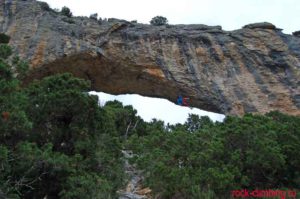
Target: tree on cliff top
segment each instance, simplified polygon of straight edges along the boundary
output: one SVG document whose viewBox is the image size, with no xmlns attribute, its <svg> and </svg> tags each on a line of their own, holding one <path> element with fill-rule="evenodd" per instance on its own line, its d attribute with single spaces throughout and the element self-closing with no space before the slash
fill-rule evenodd
<svg viewBox="0 0 300 199">
<path fill-rule="evenodd" d="M 153 17 L 150 22 L 151 25 L 160 26 L 169 24 L 168 23 L 168 21 L 166 17 L 160 16 L 155 16 L 157 17 Z"/>
<path fill-rule="evenodd" d="M 68 7 L 64 6 L 61 11 L 62 15 L 69 17 L 72 17 L 72 13 L 70 9 Z"/>
</svg>

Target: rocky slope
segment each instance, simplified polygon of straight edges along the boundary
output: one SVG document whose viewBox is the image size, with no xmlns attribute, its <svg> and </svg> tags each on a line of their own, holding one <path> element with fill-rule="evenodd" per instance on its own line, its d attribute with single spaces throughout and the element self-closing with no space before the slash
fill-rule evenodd
<svg viewBox="0 0 300 199">
<path fill-rule="evenodd" d="M 106 21 L 99 21 L 84 17 L 68 18 L 52 11 L 43 10 L 40 3 L 33 0 L 12 0 L 11 6 L 0 0 L 0 32 L 4 32 L 12 37 L 10 44 L 15 48 L 21 57 L 30 60 L 32 67 L 31 74 L 27 81 L 55 73 L 68 71 L 78 76 L 91 80 L 94 90 L 117 94 L 122 93 L 136 93 L 148 96 L 164 97 L 174 102 L 179 94 L 190 97 L 192 106 L 198 107 L 205 110 L 228 114 L 242 115 L 246 112 L 256 112 L 263 113 L 272 110 L 277 110 L 300 116 L 300 39 L 299 34 L 291 35 L 283 34 L 281 30 L 270 24 L 266 23 L 252 24 L 235 31 L 224 31 L 218 26 L 193 25 L 155 26 L 132 23 L 125 21 L 113 19 Z"/>
<path fill-rule="evenodd" d="M 131 151 L 123 150 L 122 152 L 124 156 L 125 162 L 124 169 L 129 178 L 129 180 L 125 189 L 121 190 L 118 191 L 119 195 L 119 199 L 151 199 L 151 189 L 147 187 L 143 188 L 142 184 L 143 180 L 142 172 L 137 169 L 135 165 L 133 165 L 128 161 L 134 156 Z"/>
</svg>

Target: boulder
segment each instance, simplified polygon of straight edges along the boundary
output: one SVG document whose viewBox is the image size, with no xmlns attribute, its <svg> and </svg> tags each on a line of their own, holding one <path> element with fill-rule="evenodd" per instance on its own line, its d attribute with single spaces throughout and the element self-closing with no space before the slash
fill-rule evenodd
<svg viewBox="0 0 300 199">
<path fill-rule="evenodd" d="M 262 23 L 257 23 L 249 24 L 242 27 L 244 28 L 255 29 L 259 28 L 260 29 L 268 29 L 275 30 L 276 28 L 276 26 L 268 22 L 260 22 Z"/>
</svg>

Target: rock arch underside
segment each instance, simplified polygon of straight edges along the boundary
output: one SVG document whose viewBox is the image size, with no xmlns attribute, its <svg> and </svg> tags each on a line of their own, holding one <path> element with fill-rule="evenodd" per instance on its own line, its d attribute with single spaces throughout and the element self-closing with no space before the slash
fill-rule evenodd
<svg viewBox="0 0 300 199">
<path fill-rule="evenodd" d="M 19 56 L 30 61 L 31 69 L 27 82 L 52 74 L 64 72 L 70 72 L 77 76 L 90 80 L 94 90 L 115 94 L 130 93 L 166 98 L 174 102 L 179 94 L 189 97 L 191 105 L 205 110 L 226 114 L 241 115 L 248 112 L 263 113 L 273 110 L 278 110 L 289 114 L 300 115 L 300 37 L 296 34 L 292 35 L 284 34 L 281 30 L 269 23 L 250 24 L 238 30 L 226 31 L 219 26 L 193 25 L 178 25 L 156 26 L 134 23 L 116 19 L 100 20 L 90 19 L 86 17 L 76 17 L 68 18 L 52 11 L 46 11 L 41 8 L 40 3 L 33 0 L 13 0 L 11 5 L 7 5 L 4 1 L 0 1 L 0 31 L 11 36 L 10 44 Z"/>
</svg>

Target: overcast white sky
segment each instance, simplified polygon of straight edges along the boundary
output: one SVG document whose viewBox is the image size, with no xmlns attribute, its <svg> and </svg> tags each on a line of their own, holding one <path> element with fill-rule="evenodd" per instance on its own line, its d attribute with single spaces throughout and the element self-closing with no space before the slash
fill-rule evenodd
<svg viewBox="0 0 300 199">
<path fill-rule="evenodd" d="M 208 116 L 214 121 L 223 121 L 225 116 L 220 114 L 213 113 L 205 111 L 195 108 L 192 109 L 188 107 L 179 106 L 165 99 L 146 97 L 140 95 L 134 94 L 128 94 L 115 96 L 101 92 L 90 92 L 90 94 L 99 96 L 99 103 L 102 107 L 108 100 L 115 100 L 122 101 L 124 105 L 132 105 L 136 109 L 138 114 L 146 121 L 150 121 L 154 118 L 165 121 L 165 123 L 173 124 L 180 123 L 184 123 L 188 117 L 189 114 L 196 114 L 202 116 Z"/>
<path fill-rule="evenodd" d="M 278 27 L 284 29 L 283 32 L 290 34 L 294 31 L 300 30 L 300 0 L 44 0 L 53 8 L 61 8 L 65 6 L 69 7 L 75 16 L 88 16 L 96 12 L 100 18 L 115 18 L 124 19 L 129 21 L 136 20 L 141 23 L 149 23 L 152 17 L 159 15 L 167 17 L 170 24 L 194 24 L 221 25 L 224 30 L 231 30 L 238 29 L 247 24 L 251 23 L 268 21 L 272 23 Z M 113 96 L 102 93 L 99 93 L 102 102 L 111 99 L 117 99 L 125 104 L 131 104 L 144 119 L 148 121 L 155 117 L 170 123 L 174 123 L 178 122 L 182 123 L 186 120 L 187 116 L 191 111 L 189 108 L 177 106 L 166 100 L 146 98 L 136 95 L 129 95 Z M 202 115 L 208 115 L 214 120 L 222 120 L 223 116 L 206 113 L 194 108 L 191 112 Z"/>
<path fill-rule="evenodd" d="M 101 18 L 116 18 L 128 20 L 137 20 L 142 23 L 149 23 L 152 17 L 159 15 L 166 16 L 171 24 L 196 24 L 221 25 L 226 30 L 230 30 L 237 29 L 249 23 L 267 21 L 273 23 L 279 28 L 283 28 L 285 33 L 290 33 L 296 30 L 300 30 L 300 25 L 299 21 L 300 17 L 300 0 L 45 0 L 53 8 L 60 8 L 65 5 L 69 7 L 75 15 L 84 15 L 88 16 L 93 13 L 98 13 Z"/>
</svg>

